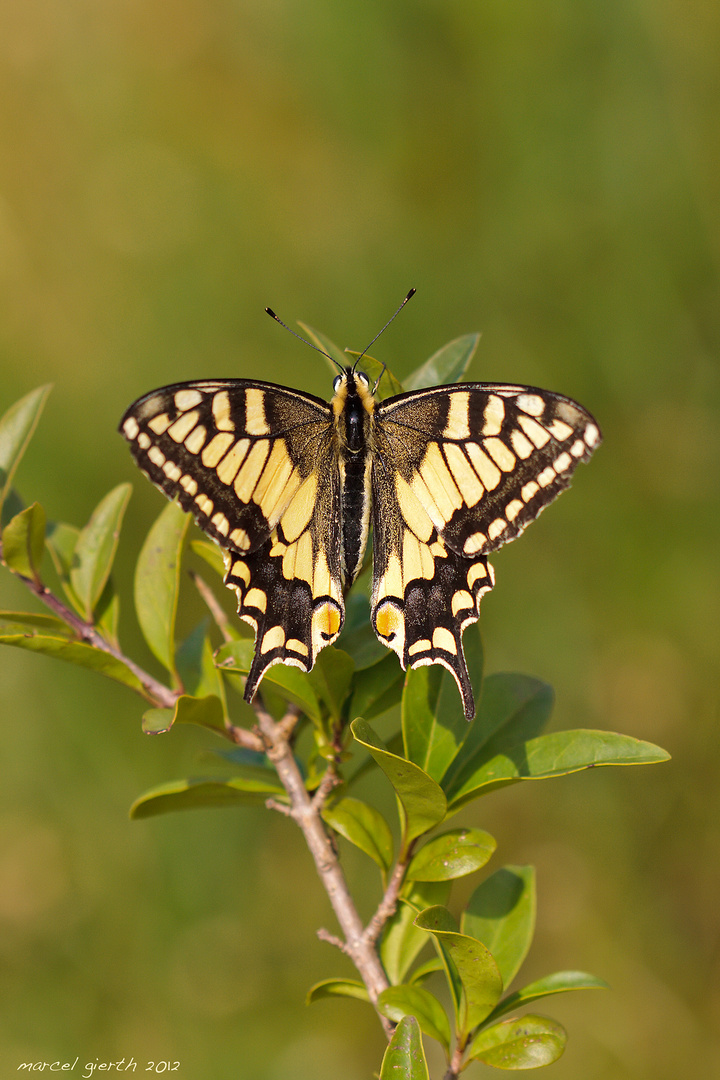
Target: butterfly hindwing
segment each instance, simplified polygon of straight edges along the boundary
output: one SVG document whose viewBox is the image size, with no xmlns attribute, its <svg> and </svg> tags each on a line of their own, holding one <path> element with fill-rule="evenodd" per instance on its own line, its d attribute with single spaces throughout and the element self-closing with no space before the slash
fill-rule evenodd
<svg viewBox="0 0 720 1080">
<path fill-rule="evenodd" d="M 179 384 L 158 390 L 138 400 L 123 417 L 121 426 L 139 466 L 163 492 L 193 514 L 201 528 L 225 549 L 226 583 L 238 595 L 239 613 L 256 630 L 256 653 L 245 691 L 249 700 L 265 670 L 274 663 L 287 662 L 311 670 L 318 650 L 338 636 L 344 617 L 340 572 L 338 521 L 339 482 L 329 405 L 320 399 L 271 384 L 241 380 L 221 380 Z"/>
</svg>

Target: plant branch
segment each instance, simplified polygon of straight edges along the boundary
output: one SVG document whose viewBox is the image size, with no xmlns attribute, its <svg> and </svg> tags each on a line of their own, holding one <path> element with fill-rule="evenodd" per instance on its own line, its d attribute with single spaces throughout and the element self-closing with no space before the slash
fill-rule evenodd
<svg viewBox="0 0 720 1080">
<path fill-rule="evenodd" d="M 409 860 L 410 852 L 408 851 L 406 857 L 397 861 L 392 874 L 379 905 L 367 926 L 364 932 L 365 939 L 374 946 L 386 922 L 394 913 L 397 907 L 399 893 L 403 883 Z"/>
<path fill-rule="evenodd" d="M 367 939 L 358 913 L 353 902 L 340 864 L 316 806 L 307 791 L 287 738 L 282 731 L 283 720 L 278 725 L 260 703 L 254 703 L 259 727 L 267 752 L 290 799 L 291 815 L 302 832 L 345 939 L 342 949 L 350 957 L 362 978 L 372 1003 L 376 1004 L 378 996 L 389 985 L 373 943 Z M 381 1021 L 388 1039 L 392 1033 L 393 1024 L 382 1016 Z"/>
</svg>

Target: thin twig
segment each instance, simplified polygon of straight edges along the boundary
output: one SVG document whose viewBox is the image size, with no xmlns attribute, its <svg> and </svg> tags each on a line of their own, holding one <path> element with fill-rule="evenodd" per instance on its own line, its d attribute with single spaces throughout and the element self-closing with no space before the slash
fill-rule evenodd
<svg viewBox="0 0 720 1080">
<path fill-rule="evenodd" d="M 396 864 L 383 896 L 374 914 L 368 924 L 364 932 L 365 939 L 374 946 L 387 920 L 394 914 L 397 907 L 399 894 L 403 883 L 409 860 L 409 852 L 405 859 L 399 860 Z"/>
<path fill-rule="evenodd" d="M 210 612 L 226 644 L 237 640 L 237 635 L 232 633 L 230 620 L 209 586 L 199 574 L 191 570 L 189 574 L 192 581 Z"/>
</svg>

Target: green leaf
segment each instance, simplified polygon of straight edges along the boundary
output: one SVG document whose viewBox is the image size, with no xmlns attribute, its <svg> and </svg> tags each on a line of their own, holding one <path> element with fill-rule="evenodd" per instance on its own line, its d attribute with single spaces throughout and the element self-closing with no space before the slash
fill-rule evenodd
<svg viewBox="0 0 720 1080">
<path fill-rule="evenodd" d="M 479 768 L 454 795 L 450 805 L 453 812 L 488 791 L 524 780 L 537 780 L 563 775 L 593 767 L 612 765 L 629 765 L 661 762 L 669 759 L 670 755 L 654 744 L 611 732 L 580 729 L 572 731 L 556 732 L 533 739 L 491 759 Z"/>
<path fill-rule="evenodd" d="M 415 920 L 416 926 L 433 934 L 448 965 L 448 978 L 453 988 L 452 967 L 459 978 L 462 990 L 459 1003 L 455 989 L 459 1035 L 466 1035 L 492 1012 L 502 992 L 502 979 L 493 957 L 483 944 L 475 939 L 457 932 L 451 914 L 443 907 L 432 907 L 419 914 Z"/>
<path fill-rule="evenodd" d="M 225 688 L 221 674 L 214 662 L 213 650 L 209 637 L 210 620 L 206 617 L 193 630 L 177 649 L 176 656 L 176 668 L 185 692 L 194 697 L 216 696 L 225 705 Z"/>
<path fill-rule="evenodd" d="M 122 521 L 132 490 L 131 484 L 124 483 L 119 485 L 105 496 L 93 512 L 88 523 L 79 534 L 74 550 L 70 573 L 70 582 L 72 589 L 82 606 L 82 614 L 89 623 L 109 576 L 115 556 Z"/>
<path fill-rule="evenodd" d="M 554 699 L 553 688 L 538 679 L 512 673 L 496 673 L 484 679 L 476 717 L 457 756 L 448 769 L 442 783 L 444 790 L 452 796 L 483 763 L 501 752 L 541 733 L 551 715 Z"/>
<path fill-rule="evenodd" d="M 176 723 L 193 724 L 215 730 L 223 730 L 225 725 L 225 712 L 223 703 L 217 695 L 211 694 L 201 697 L 183 694 L 178 697 L 174 709 L 166 708 L 160 709 L 154 708 L 146 711 L 143 716 L 142 728 L 145 734 L 164 734 Z"/>
<path fill-rule="evenodd" d="M 480 340 L 480 333 L 473 333 L 456 338 L 441 348 L 404 380 L 404 388 L 409 391 L 422 389 L 429 387 L 456 383 L 465 375 Z"/>
<path fill-rule="evenodd" d="M 384 656 L 380 661 L 355 673 L 353 679 L 353 691 L 348 714 L 352 717 L 362 716 L 366 721 L 380 715 L 395 705 L 401 700 L 405 674 L 400 667 L 396 656 L 383 648 Z"/>
<path fill-rule="evenodd" d="M 325 704 L 332 719 L 337 722 L 341 720 L 343 705 L 349 694 L 354 672 L 354 663 L 347 654 L 332 646 L 328 646 L 319 653 L 314 666 L 306 677 L 315 691 L 317 698 Z"/>
<path fill-rule="evenodd" d="M 70 602 L 78 614 L 83 615 L 83 605 L 75 594 L 70 581 L 70 573 L 72 568 L 75 548 L 81 530 L 71 525 L 60 522 L 50 522 L 47 527 L 46 546 L 50 554 L 54 567 L 64 591 Z"/>
<path fill-rule="evenodd" d="M 44 510 L 38 502 L 13 517 L 2 532 L 2 548 L 3 560 L 10 570 L 39 584 L 40 580 L 40 566 L 44 549 L 46 519 Z"/>
<path fill-rule="evenodd" d="M 567 1034 L 560 1024 L 542 1016 L 528 1015 L 520 1019 L 511 1019 L 481 1031 L 472 1042 L 467 1060 L 477 1060 L 493 1067 L 508 1070 L 524 1070 L 550 1065 L 562 1055 L 567 1041 Z"/>
<path fill-rule="evenodd" d="M 34 431 L 48 395 L 51 389 L 51 385 L 45 385 L 33 391 L 15 403 L 0 420 L 0 511 L 10 490 L 15 472 Z"/>
<path fill-rule="evenodd" d="M 32 635 L 39 631 L 44 635 L 56 637 L 63 637 L 67 640 L 72 640 L 74 635 L 69 626 L 59 618 L 46 614 L 5 611 L 0 611 L 0 635 L 7 636 L 26 634 Z"/>
<path fill-rule="evenodd" d="M 595 989 L 609 989 L 608 984 L 603 980 L 583 972 L 575 971 L 560 971 L 552 974 L 530 984 L 518 991 L 509 995 L 501 1001 L 488 1019 L 493 1021 L 504 1014 L 547 996 L 576 990 Z"/>
<path fill-rule="evenodd" d="M 447 1014 L 435 996 L 421 986 L 406 985 L 392 986 L 381 992 L 378 998 L 378 1008 L 381 1014 L 391 1020 L 397 1022 L 408 1016 L 414 1016 L 423 1032 L 441 1043 L 449 1056 L 451 1032 Z"/>
<path fill-rule="evenodd" d="M 439 956 L 436 955 L 414 969 L 409 979 L 410 985 L 422 984 L 422 982 L 433 974 L 443 971 L 443 963 Z"/>
<path fill-rule="evenodd" d="M 427 933 L 415 926 L 415 917 L 421 911 L 429 907 L 446 904 L 450 896 L 451 886 L 450 882 L 409 882 L 404 886 L 396 911 L 385 924 L 380 946 L 380 957 L 390 982 L 395 985 L 401 983 L 418 955 L 428 942 Z"/>
<path fill-rule="evenodd" d="M 323 819 L 330 827 L 373 859 L 383 872 L 387 872 L 392 864 L 393 850 L 393 841 L 390 829 L 382 815 L 373 807 L 356 798 L 346 797 L 324 808 L 322 815 Z"/>
<path fill-rule="evenodd" d="M 528 953 L 534 933 L 536 908 L 535 872 L 533 866 L 505 866 L 483 881 L 474 892 L 462 916 L 461 925 L 463 932 L 483 942 L 492 954 L 499 968 L 505 988 L 511 983 Z"/>
<path fill-rule="evenodd" d="M 430 1080 L 419 1026 L 414 1017 L 406 1016 L 399 1023 L 385 1051 L 378 1080 Z"/>
<path fill-rule="evenodd" d="M 298 668 L 288 665 L 276 664 L 265 672 L 261 686 L 269 683 L 283 699 L 297 705 L 312 720 L 316 723 L 322 722 L 322 713 L 318 697 L 306 674 Z M 222 645 L 216 654 L 216 662 L 220 670 L 227 673 L 247 674 L 251 665 L 255 649 L 254 641 L 247 639 L 242 639 Z"/>
<path fill-rule="evenodd" d="M 39 616 L 14 616 L 8 612 L 0 614 L 0 643 L 10 645 L 57 658 L 98 672 L 146 696 L 146 692 L 138 676 L 120 660 L 109 653 L 88 644 L 73 639 L 67 627 L 57 619 L 49 623 L 32 623 L 30 619 L 51 618 Z"/>
<path fill-rule="evenodd" d="M 175 671 L 175 622 L 178 598 L 181 550 L 190 519 L 176 503 L 168 503 L 151 528 L 140 554 L 136 568 L 134 586 L 135 602 L 139 623 L 146 641 L 152 652 L 164 667 L 177 679 Z"/>
<path fill-rule="evenodd" d="M 406 675 L 402 709 L 402 729 L 406 756 L 435 780 L 440 781 L 471 730 L 467 722 L 455 679 L 443 666 L 433 665 L 409 669 Z M 463 644 L 468 669 L 476 698 L 480 695 L 483 673 L 483 654 L 480 634 L 477 626 L 467 629 Z"/>
<path fill-rule="evenodd" d="M 242 775 L 224 779 L 186 779 L 163 784 L 147 792 L 133 803 L 130 810 L 130 817 L 134 819 L 145 818 L 178 810 L 242 806 L 263 806 L 268 798 L 284 796 L 284 791 L 273 771 L 246 767 Z"/>
<path fill-rule="evenodd" d="M 446 832 L 430 839 L 414 855 L 408 868 L 406 876 L 407 880 L 440 881 L 455 879 L 469 874 L 486 864 L 497 847 L 495 839 L 488 833 L 479 829 L 463 828 Z"/>
<path fill-rule="evenodd" d="M 94 613 L 94 620 L 96 628 L 105 640 L 109 642 L 119 651 L 118 635 L 119 613 L 119 599 L 111 576 L 106 583 L 102 593 L 96 605 Z"/>
<path fill-rule="evenodd" d="M 208 541 L 193 539 L 190 543 L 191 550 L 200 557 L 223 579 L 225 570 L 223 554 L 220 548 L 215 544 Z"/>
<path fill-rule="evenodd" d="M 348 997 L 369 1002 L 369 995 L 366 987 L 362 982 L 355 980 L 337 978 L 323 980 L 313 985 L 308 992 L 306 998 L 306 1005 L 310 1005 L 316 1001 L 330 997 Z"/>
<path fill-rule="evenodd" d="M 438 784 L 415 764 L 389 752 L 366 721 L 359 717 L 351 723 L 351 731 L 356 740 L 367 748 L 373 758 L 387 776 L 395 791 L 402 809 L 401 815 L 403 831 L 402 850 L 405 851 L 410 841 L 430 830 L 444 818 L 446 811 L 446 802 L 444 794 Z"/>
</svg>

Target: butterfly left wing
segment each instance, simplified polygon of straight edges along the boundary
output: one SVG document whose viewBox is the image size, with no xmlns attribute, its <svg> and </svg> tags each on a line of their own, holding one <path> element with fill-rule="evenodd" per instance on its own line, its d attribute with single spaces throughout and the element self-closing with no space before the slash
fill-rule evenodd
<svg viewBox="0 0 720 1080">
<path fill-rule="evenodd" d="M 592 416 L 570 398 L 533 388 L 499 384 L 462 384 L 456 388 L 436 387 L 387 399 L 376 407 L 373 470 L 373 541 L 374 547 L 373 626 L 380 640 L 398 653 L 403 668 L 438 663 L 449 669 L 458 683 L 467 718 L 474 716 L 475 705 L 462 647 L 462 630 L 479 617 L 479 598 L 493 587 L 494 577 L 486 555 L 514 538 L 568 485 L 577 462 L 587 460 L 600 440 L 600 432 Z"/>
<path fill-rule="evenodd" d="M 254 659 L 246 682 L 245 697 L 250 701 L 266 669 L 280 661 L 311 670 L 318 651 L 338 636 L 344 619 L 339 547 L 339 474 L 329 405 L 316 397 L 271 384 L 247 380 L 211 380 L 172 385 L 148 394 L 129 407 L 120 426 L 142 471 L 171 499 L 193 514 L 200 528 L 223 548 L 226 566 L 225 584 L 237 593 L 239 614 L 257 633 Z"/>
</svg>

